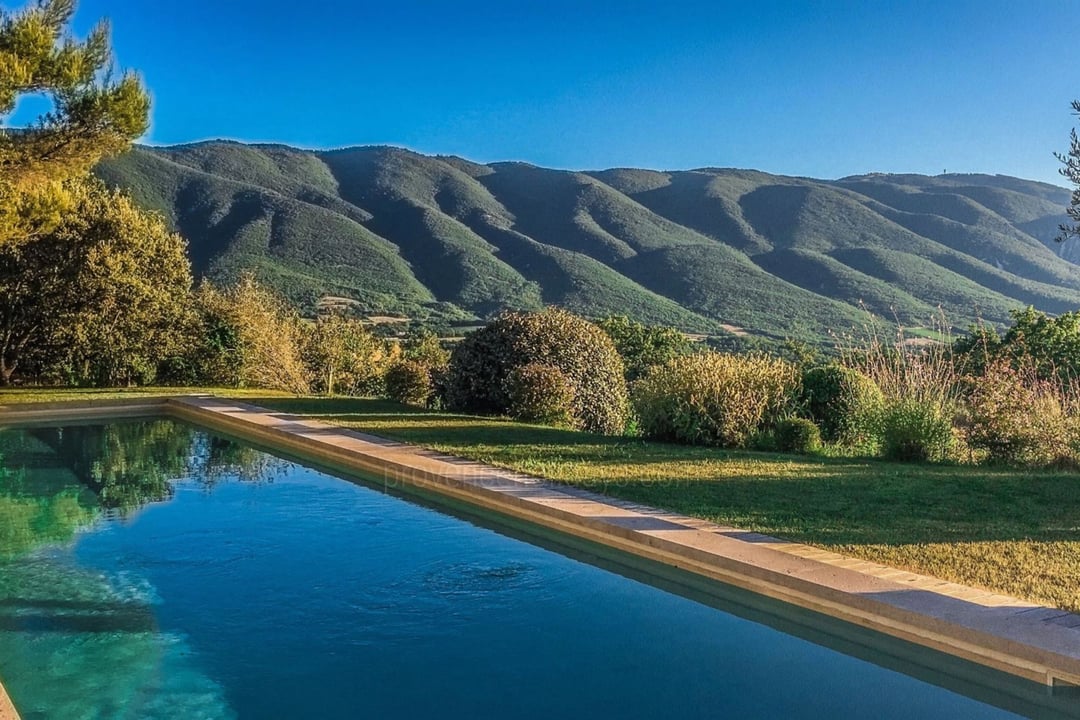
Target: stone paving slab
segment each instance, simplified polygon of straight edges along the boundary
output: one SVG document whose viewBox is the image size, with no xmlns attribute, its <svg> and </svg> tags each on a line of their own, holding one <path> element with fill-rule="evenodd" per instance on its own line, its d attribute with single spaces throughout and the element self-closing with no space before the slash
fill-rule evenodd
<svg viewBox="0 0 1080 720">
<path fill-rule="evenodd" d="M 1080 616 L 989 591 L 965 586 L 786 541 L 599 495 L 591 492 L 449 456 L 308 419 L 219 398 L 196 396 L 160 401 L 157 411 L 264 443 L 393 485 L 429 490 L 509 516 L 519 518 L 673 566 L 1040 683 L 1080 685 Z M 25 411 L 0 407 L 0 422 L 18 422 Z M 65 405 L 61 419 L 75 418 L 80 410 Z M 136 409 L 141 413 L 150 412 L 146 404 Z M 80 412 L 94 417 L 93 407 Z"/>
<path fill-rule="evenodd" d="M 0 686 L 0 720 L 19 720 L 19 716 L 5 690 L 1 684 Z"/>
</svg>

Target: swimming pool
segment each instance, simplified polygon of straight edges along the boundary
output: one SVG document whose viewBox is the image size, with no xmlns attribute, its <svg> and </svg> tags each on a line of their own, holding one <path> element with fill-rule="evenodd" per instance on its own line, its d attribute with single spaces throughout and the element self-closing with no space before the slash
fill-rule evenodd
<svg viewBox="0 0 1080 720">
<path fill-rule="evenodd" d="M 684 596 L 584 552 L 567 548 L 491 519 L 455 514 L 419 499 L 398 497 L 361 482 L 349 482 L 175 421 L 156 421 L 0 430 L 4 475 L 0 479 L 0 676 L 24 718 L 129 718 L 580 717 L 1013 717 L 1006 710 L 746 617 L 747 611 Z"/>
</svg>

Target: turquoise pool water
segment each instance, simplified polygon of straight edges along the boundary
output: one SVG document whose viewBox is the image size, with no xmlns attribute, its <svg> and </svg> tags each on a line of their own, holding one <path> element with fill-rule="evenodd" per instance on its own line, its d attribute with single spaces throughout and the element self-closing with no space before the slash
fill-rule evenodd
<svg viewBox="0 0 1080 720">
<path fill-rule="evenodd" d="M 26 720 L 82 718 L 668 718 L 729 717 L 752 718 L 1013 718 L 1004 710 L 501 533 L 487 526 L 319 472 L 167 420 L 99 426 L 0 430 L 3 475 L 0 479 L 0 676 Z"/>
</svg>

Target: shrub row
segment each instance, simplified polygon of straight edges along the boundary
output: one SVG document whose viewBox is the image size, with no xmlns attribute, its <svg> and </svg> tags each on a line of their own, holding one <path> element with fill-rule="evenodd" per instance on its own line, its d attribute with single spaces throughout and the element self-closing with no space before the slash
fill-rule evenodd
<svg viewBox="0 0 1080 720">
<path fill-rule="evenodd" d="M 623 318 L 608 318 L 598 325 L 554 307 L 539 313 L 506 312 L 468 336 L 449 354 L 434 335 L 422 334 L 400 343 L 377 337 L 360 321 L 335 314 L 305 321 L 285 302 L 247 276 L 223 290 L 205 284 L 175 321 L 164 360 L 135 374 L 176 384 L 257 387 L 303 393 L 383 395 L 406 404 L 512 417 L 519 420 L 610 434 L 634 432 L 657 440 L 732 448 L 756 448 L 808 453 L 822 451 L 880 455 L 891 460 L 988 462 L 1038 466 L 1075 464 L 1080 451 L 1080 388 L 1055 364 L 1017 340 L 1004 351 L 987 340 L 979 363 L 975 344 L 942 344 L 916 350 L 873 341 L 842 353 L 837 362 L 808 368 L 765 354 L 740 355 L 695 349 L 675 330 L 642 326 Z M 82 370 L 72 375 L 132 378 L 132 374 Z M 1028 318 L 1030 326 L 1064 332 L 1054 321 Z"/>
<path fill-rule="evenodd" d="M 734 448 L 753 448 L 805 453 L 819 452 L 827 444 L 831 452 L 878 455 L 896 461 L 933 462 L 949 461 L 1003 463 L 1033 466 L 1073 466 L 1080 449 L 1080 392 L 1056 379 L 1041 377 L 1036 368 L 1018 368 L 1004 361 L 991 362 L 979 377 L 963 377 L 945 360 L 922 353 L 898 354 L 861 361 L 860 368 L 837 364 L 809 368 L 798 374 L 793 366 L 775 358 L 707 353 L 677 358 L 652 370 L 633 386 L 632 399 L 643 435 L 659 440 Z"/>
<path fill-rule="evenodd" d="M 1080 442 L 1080 393 L 1074 393 L 1059 380 L 1000 361 L 987 363 L 978 377 L 964 377 L 946 345 L 913 351 L 871 342 L 829 364 L 802 368 L 782 359 L 761 354 L 740 355 L 692 349 L 671 341 L 664 353 L 642 354 L 650 329 L 616 318 L 601 322 L 602 329 L 565 311 L 552 309 L 536 314 L 507 313 L 468 337 L 453 352 L 446 375 L 445 394 L 449 408 L 466 412 L 508 415 L 520 420 L 616 434 L 631 426 L 643 436 L 664 441 L 732 448 L 756 448 L 805 453 L 822 451 L 879 456 L 898 461 L 974 461 L 1046 465 L 1070 462 Z M 636 378 L 627 391 L 617 346 L 633 358 Z"/>
</svg>

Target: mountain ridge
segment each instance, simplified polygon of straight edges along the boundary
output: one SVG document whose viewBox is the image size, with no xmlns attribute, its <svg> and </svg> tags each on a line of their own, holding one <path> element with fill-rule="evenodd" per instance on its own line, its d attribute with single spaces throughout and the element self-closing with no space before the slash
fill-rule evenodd
<svg viewBox="0 0 1080 720">
<path fill-rule="evenodd" d="M 1080 307 L 1080 255 L 1073 246 L 1053 243 L 1056 226 L 1064 220 L 1070 191 L 1053 185 L 1001 175 L 951 174 L 938 176 L 874 173 L 825 180 L 723 168 L 665 171 L 630 168 L 582 171 L 555 170 L 521 162 L 476 163 L 457 156 L 431 156 L 392 146 L 361 146 L 314 152 L 276 144 L 206 141 L 175 146 L 139 147 L 98 167 L 98 175 L 164 215 L 187 238 L 196 274 L 225 282 L 248 269 L 309 310 L 325 295 L 348 299 L 370 314 L 397 313 L 425 319 L 477 319 L 507 308 L 531 309 L 554 303 L 588 315 L 619 313 L 696 332 L 723 334 L 730 327 L 765 336 L 815 339 L 865 323 L 867 310 L 909 325 L 924 325 L 939 307 L 958 328 L 978 319 L 1005 323 L 1009 310 L 1029 304 L 1053 314 Z"/>
</svg>

